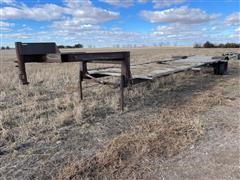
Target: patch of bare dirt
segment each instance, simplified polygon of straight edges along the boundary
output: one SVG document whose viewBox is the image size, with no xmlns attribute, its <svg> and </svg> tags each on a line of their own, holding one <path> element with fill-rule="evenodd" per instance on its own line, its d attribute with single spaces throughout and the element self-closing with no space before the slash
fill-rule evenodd
<svg viewBox="0 0 240 180">
<path fill-rule="evenodd" d="M 176 156 L 169 159 L 162 160 L 158 158 L 151 159 L 151 158 L 144 160 L 142 165 L 147 166 L 151 169 L 150 172 L 152 173 L 144 173 L 145 177 L 151 176 L 157 179 L 158 176 L 161 179 L 210 179 L 208 180 L 229 179 L 236 180 L 240 178 L 239 162 L 240 154 L 239 144 L 240 144 L 239 130 L 240 118 L 240 99 L 238 96 L 238 100 L 234 100 L 234 104 L 229 104 L 222 106 L 216 106 L 210 109 L 200 117 L 204 123 L 206 128 L 206 132 L 202 138 L 197 144 L 193 144 L 187 151 L 183 152 Z"/>
</svg>

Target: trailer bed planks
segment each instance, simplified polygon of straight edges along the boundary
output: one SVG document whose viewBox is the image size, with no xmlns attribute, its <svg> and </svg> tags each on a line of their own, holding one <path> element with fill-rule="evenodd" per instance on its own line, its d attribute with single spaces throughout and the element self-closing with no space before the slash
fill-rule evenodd
<svg viewBox="0 0 240 180">
<path fill-rule="evenodd" d="M 212 65 L 216 63 L 222 62 L 226 61 L 221 58 L 221 57 L 217 58 L 213 58 L 210 56 L 192 56 L 185 59 L 171 60 L 166 61 L 152 62 L 144 64 L 144 63 L 132 65 L 130 67 L 132 75 L 132 79 L 141 79 L 152 80 L 158 78 L 162 76 L 165 76 L 184 71 L 191 70 L 191 69 L 201 67 L 201 66 Z M 120 77 L 121 75 L 121 71 L 120 69 L 115 67 L 110 67 L 112 68 L 107 68 L 96 70 L 91 70 L 87 72 L 90 74 L 99 74 L 109 76 L 115 76 Z"/>
</svg>

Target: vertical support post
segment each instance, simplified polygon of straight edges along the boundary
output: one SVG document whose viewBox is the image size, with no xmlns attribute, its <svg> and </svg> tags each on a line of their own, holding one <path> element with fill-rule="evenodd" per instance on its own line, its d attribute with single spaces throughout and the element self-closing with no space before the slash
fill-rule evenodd
<svg viewBox="0 0 240 180">
<path fill-rule="evenodd" d="M 130 63 L 130 52 L 125 52 L 124 57 L 124 58 L 121 62 L 121 72 L 120 89 L 120 102 L 121 110 L 124 111 L 124 88 L 128 86 L 129 82 L 130 77 L 131 79 Z"/>
<path fill-rule="evenodd" d="M 122 62 L 121 63 L 121 75 L 124 75 L 125 77 L 124 87 L 127 87 L 130 77 L 131 78 L 130 63 L 130 52 L 125 52 L 125 53 L 124 57 L 125 56 Z"/>
<path fill-rule="evenodd" d="M 80 65 L 79 76 L 79 94 L 80 100 L 83 100 L 82 84 L 83 79 L 85 75 L 87 72 L 87 62 L 80 61 Z"/>
<path fill-rule="evenodd" d="M 81 70 L 79 72 L 79 94 L 80 100 L 83 100 L 82 85 L 82 78 L 83 74 Z"/>
<path fill-rule="evenodd" d="M 125 80 L 125 76 L 123 75 L 121 75 L 120 86 L 120 103 L 121 111 L 124 111 L 124 90 Z"/>
<path fill-rule="evenodd" d="M 83 75 L 87 73 L 87 62 L 83 61 L 80 61 L 80 71 L 84 72 L 83 73 Z"/>
<path fill-rule="evenodd" d="M 22 54 L 21 47 L 22 43 L 20 42 L 16 42 L 15 45 L 17 58 L 19 70 L 19 78 L 21 81 L 23 85 L 27 85 L 28 84 L 26 72 L 24 59 Z"/>
</svg>

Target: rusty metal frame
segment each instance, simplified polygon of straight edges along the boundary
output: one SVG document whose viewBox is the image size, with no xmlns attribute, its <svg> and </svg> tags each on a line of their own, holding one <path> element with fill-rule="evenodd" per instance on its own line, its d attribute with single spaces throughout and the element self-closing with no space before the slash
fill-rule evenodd
<svg viewBox="0 0 240 180">
<path fill-rule="evenodd" d="M 82 85 L 82 81 L 86 79 L 91 79 L 96 82 L 102 84 L 120 86 L 120 102 L 121 110 L 124 110 L 124 88 L 128 86 L 130 79 L 132 78 L 130 68 L 130 51 L 116 52 L 106 52 L 88 53 L 82 52 L 62 53 L 58 50 L 56 44 L 51 42 L 49 43 L 25 43 L 17 42 L 15 43 L 17 58 L 17 62 L 19 69 L 19 78 L 23 85 L 29 84 L 26 71 L 25 63 L 33 63 L 31 62 L 40 63 L 50 63 L 57 62 L 61 63 L 80 62 L 79 81 L 79 94 L 81 101 L 83 98 Z M 115 84 L 108 82 L 98 80 L 99 77 L 103 77 L 103 75 L 97 74 L 92 75 L 88 73 L 87 64 L 89 63 L 98 63 L 113 64 L 117 64 L 121 65 L 121 69 L 120 82 L 119 84 Z M 60 54 L 61 59 L 60 57 L 59 61 L 51 61 L 46 58 L 48 53 L 56 54 Z"/>
<path fill-rule="evenodd" d="M 120 102 L 121 110 L 124 110 L 124 88 L 127 87 L 132 76 L 131 77 L 130 64 L 130 52 L 126 51 L 122 51 L 124 52 L 109 52 L 87 53 L 62 53 L 62 62 L 80 62 L 79 83 L 79 91 L 81 101 L 83 98 L 82 85 L 82 81 L 85 79 L 89 79 L 93 80 L 93 81 L 101 84 L 118 86 L 118 84 L 116 84 L 104 81 L 101 81 L 96 78 L 100 77 L 103 77 L 103 75 L 97 74 L 89 74 L 88 71 L 87 64 L 90 63 L 96 63 L 113 64 L 117 64 L 121 65 L 121 69 L 120 82 L 119 84 L 120 88 Z"/>
<path fill-rule="evenodd" d="M 128 87 L 129 84 L 135 84 L 150 80 L 151 79 L 132 77 L 130 69 L 130 51 L 114 52 L 96 52 L 92 53 L 80 52 L 60 53 L 55 43 L 50 42 L 48 43 L 26 43 L 16 42 L 15 45 L 16 47 L 17 61 L 19 69 L 19 76 L 20 80 L 24 85 L 28 84 L 25 63 L 29 63 L 33 62 L 38 63 L 51 63 L 55 62 L 62 63 L 80 62 L 79 79 L 79 96 L 81 101 L 83 98 L 83 90 L 82 81 L 87 80 L 91 80 L 97 83 L 107 85 L 111 85 L 116 86 L 120 88 L 120 106 L 121 110 L 124 110 L 124 88 Z M 113 76 L 113 73 L 105 73 L 103 74 L 98 71 L 94 73 L 87 68 L 88 63 L 98 63 L 113 64 L 117 64 L 121 66 L 121 72 L 116 76 L 120 77 L 120 82 L 117 84 L 97 79 L 106 76 Z M 218 61 L 206 63 L 198 66 L 212 66 L 214 70 L 214 74 L 222 75 L 227 73 L 228 65 L 228 59 L 223 57 L 214 57 L 211 59 L 218 59 Z M 59 54 L 59 59 L 55 60 L 48 59 L 47 56 L 49 54 Z M 182 56 L 177 56 L 172 59 L 184 59 L 188 57 Z M 170 75 L 171 74 L 163 75 L 160 77 Z M 180 70 L 175 73 L 181 72 Z M 166 63 L 166 61 L 160 63 Z M 171 59 L 167 61 L 172 61 Z"/>
</svg>

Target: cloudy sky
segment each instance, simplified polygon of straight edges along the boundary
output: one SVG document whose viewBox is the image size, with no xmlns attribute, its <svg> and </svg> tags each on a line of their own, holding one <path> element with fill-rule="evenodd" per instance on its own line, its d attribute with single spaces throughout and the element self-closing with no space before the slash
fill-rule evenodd
<svg viewBox="0 0 240 180">
<path fill-rule="evenodd" d="M 5 45 L 14 46 L 15 41 L 29 42 L 46 41 L 54 41 L 58 44 L 69 44 L 81 43 L 87 46 L 92 45 L 97 47 L 106 46 L 135 44 L 138 45 L 157 45 L 161 44 L 170 45 L 191 45 L 195 43 L 202 43 L 207 40 L 215 43 L 234 42 L 240 42 L 240 0 L 0 0 L 1 5 L 0 10 L 1 46 Z"/>
</svg>

